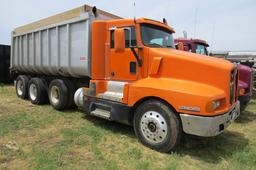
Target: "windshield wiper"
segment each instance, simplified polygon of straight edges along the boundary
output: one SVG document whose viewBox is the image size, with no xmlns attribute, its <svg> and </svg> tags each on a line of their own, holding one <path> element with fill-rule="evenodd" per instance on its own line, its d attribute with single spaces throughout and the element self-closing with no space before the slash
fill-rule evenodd
<svg viewBox="0 0 256 170">
<path fill-rule="evenodd" d="M 171 45 L 168 45 L 165 47 L 170 48 L 175 48 Z"/>
<path fill-rule="evenodd" d="M 154 46 L 155 46 L 163 48 L 163 46 L 159 44 L 155 43 L 148 43 L 145 45 Z"/>
</svg>

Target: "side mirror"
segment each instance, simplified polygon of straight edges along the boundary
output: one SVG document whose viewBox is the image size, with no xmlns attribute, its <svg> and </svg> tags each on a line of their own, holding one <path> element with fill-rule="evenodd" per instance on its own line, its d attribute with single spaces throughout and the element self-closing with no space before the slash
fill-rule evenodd
<svg viewBox="0 0 256 170">
<path fill-rule="evenodd" d="M 117 28 L 119 29 L 115 29 L 114 34 L 114 39 L 115 43 L 114 48 L 116 52 L 121 52 L 125 50 L 125 30 L 122 28 Z"/>
</svg>

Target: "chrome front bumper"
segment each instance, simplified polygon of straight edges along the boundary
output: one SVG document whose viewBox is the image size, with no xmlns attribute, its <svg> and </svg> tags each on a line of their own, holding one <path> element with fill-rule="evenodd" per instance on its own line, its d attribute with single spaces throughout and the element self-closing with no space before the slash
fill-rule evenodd
<svg viewBox="0 0 256 170">
<path fill-rule="evenodd" d="M 183 128 L 183 131 L 188 134 L 196 135 L 197 136 L 208 137 L 215 136 L 223 132 L 223 130 L 227 128 L 240 114 L 240 103 L 241 102 L 237 101 L 236 107 L 231 110 L 230 111 L 223 115 L 211 117 L 207 117 L 199 116 L 184 114 L 180 114 L 181 119 Z"/>
</svg>

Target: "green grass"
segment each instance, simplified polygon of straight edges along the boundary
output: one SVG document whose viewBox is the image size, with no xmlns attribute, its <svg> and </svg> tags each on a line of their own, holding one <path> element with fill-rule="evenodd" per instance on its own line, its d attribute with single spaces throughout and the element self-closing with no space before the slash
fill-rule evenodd
<svg viewBox="0 0 256 170">
<path fill-rule="evenodd" d="M 169 170 L 181 169 L 256 169 L 256 102 L 254 99 L 246 110 L 235 123 L 230 126 L 227 131 L 217 137 L 209 138 L 202 138 L 186 135 L 184 137 L 176 151 L 168 154 L 159 153 L 145 147 L 139 143 L 134 134 L 132 127 L 127 126 L 86 115 L 76 110 L 62 112 L 56 111 L 49 105 L 39 106 L 32 105 L 29 101 L 25 101 L 17 98 L 13 86 L 0 85 L 0 169 L 40 169 L 44 170 L 59 169 L 107 169 L 111 170 L 126 169 L 171 169 Z M 18 150 L 6 147 L 9 142 L 17 144 Z"/>
</svg>

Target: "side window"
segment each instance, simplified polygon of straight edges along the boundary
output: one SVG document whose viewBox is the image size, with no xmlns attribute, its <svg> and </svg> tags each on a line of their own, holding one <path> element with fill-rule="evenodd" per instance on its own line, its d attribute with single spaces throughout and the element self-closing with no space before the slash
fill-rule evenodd
<svg viewBox="0 0 256 170">
<path fill-rule="evenodd" d="M 111 41 L 110 39 L 111 43 L 110 41 L 110 47 L 113 48 L 114 48 L 115 43 L 114 45 L 115 41 L 114 43 L 114 30 L 111 30 Z"/>
<path fill-rule="evenodd" d="M 133 27 L 131 27 L 131 45 L 133 46 L 137 46 L 136 35 L 135 28 Z M 125 30 L 125 47 L 128 48 L 129 48 L 129 42 L 130 36 L 129 38 L 130 34 L 129 36 L 129 30 Z M 109 33 L 111 33 L 110 47 L 113 48 L 114 48 L 115 43 L 114 40 L 114 30 L 113 30 Z"/>
<path fill-rule="evenodd" d="M 133 27 L 131 27 L 131 46 L 137 46 L 136 35 L 135 28 Z M 129 34 L 129 30 L 125 30 L 125 47 L 128 48 L 129 48 L 129 38 L 130 40 Z"/>
<path fill-rule="evenodd" d="M 196 48 L 196 53 L 199 54 L 205 54 L 205 50 L 204 46 L 200 45 L 197 45 Z"/>
</svg>

